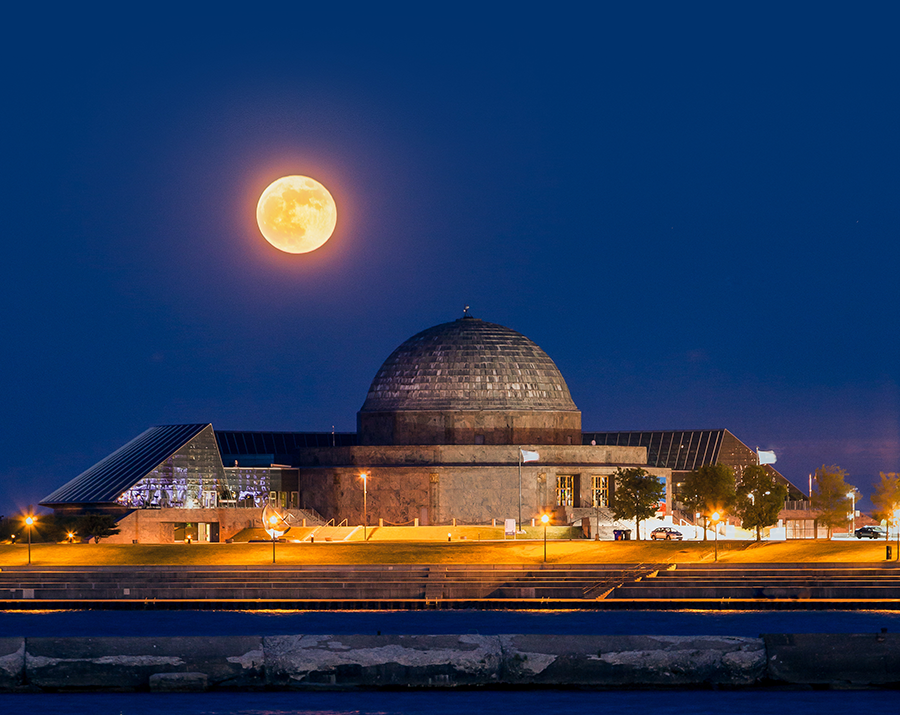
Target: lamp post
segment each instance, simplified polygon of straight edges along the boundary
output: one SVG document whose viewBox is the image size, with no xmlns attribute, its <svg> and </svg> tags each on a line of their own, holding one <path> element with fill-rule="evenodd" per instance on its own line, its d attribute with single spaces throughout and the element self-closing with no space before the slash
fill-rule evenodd
<svg viewBox="0 0 900 715">
<path fill-rule="evenodd" d="M 850 530 L 850 534 L 847 536 L 852 536 L 855 531 L 855 495 L 856 491 L 853 488 L 847 495 L 851 500 L 851 508 L 850 519 L 851 523 Z"/>
<path fill-rule="evenodd" d="M 364 541 L 367 541 L 367 479 L 368 475 L 365 471 L 360 475 L 363 481 L 364 493 Z"/>
<path fill-rule="evenodd" d="M 278 517 L 274 514 L 269 517 L 269 521 L 272 537 L 273 550 L 272 551 L 272 560 L 273 566 L 276 562 L 276 553 L 275 546 L 277 539 L 276 534 L 275 527 L 278 521 Z"/>
<path fill-rule="evenodd" d="M 720 513 L 717 511 L 711 514 L 711 519 L 714 525 L 715 530 L 715 534 L 714 559 L 716 563 L 718 559 L 718 524 L 721 517 Z"/>
<path fill-rule="evenodd" d="M 897 560 L 900 561 L 900 509 L 895 509 L 894 513 L 893 511 L 895 528 L 897 532 L 897 545 L 898 555 Z"/>
<path fill-rule="evenodd" d="M 541 521 L 543 525 L 543 562 L 546 563 L 547 559 L 547 525 L 549 521 L 549 515 L 545 513 L 541 517 Z"/>
<path fill-rule="evenodd" d="M 32 564 L 31 563 L 31 535 L 32 527 L 35 522 L 34 516 L 30 515 L 26 517 L 25 521 L 28 537 L 28 565 Z"/>
</svg>

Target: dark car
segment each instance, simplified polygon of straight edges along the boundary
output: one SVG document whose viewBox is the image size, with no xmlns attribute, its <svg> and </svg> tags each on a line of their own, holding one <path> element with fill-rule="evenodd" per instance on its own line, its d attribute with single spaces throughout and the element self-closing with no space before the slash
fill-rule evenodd
<svg viewBox="0 0 900 715">
<path fill-rule="evenodd" d="M 655 529 L 651 532 L 650 537 L 653 540 L 682 540 L 683 536 L 682 533 L 675 529 L 670 527 L 660 527 Z"/>
<path fill-rule="evenodd" d="M 885 530 L 879 526 L 864 526 L 855 530 L 854 534 L 857 539 L 867 538 L 874 539 L 885 538 Z"/>
</svg>

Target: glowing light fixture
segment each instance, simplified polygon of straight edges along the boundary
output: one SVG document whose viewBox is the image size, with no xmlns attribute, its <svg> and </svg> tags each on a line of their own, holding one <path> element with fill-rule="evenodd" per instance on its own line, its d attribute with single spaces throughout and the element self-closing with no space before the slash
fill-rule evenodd
<svg viewBox="0 0 900 715">
<path fill-rule="evenodd" d="M 24 519 L 28 536 L 28 565 L 32 564 L 31 563 L 31 534 L 32 528 L 36 521 L 33 515 L 29 515 Z"/>
<path fill-rule="evenodd" d="M 544 513 L 541 517 L 541 521 L 543 525 L 543 562 L 546 563 L 547 557 L 547 526 L 550 518 L 548 514 Z"/>
</svg>

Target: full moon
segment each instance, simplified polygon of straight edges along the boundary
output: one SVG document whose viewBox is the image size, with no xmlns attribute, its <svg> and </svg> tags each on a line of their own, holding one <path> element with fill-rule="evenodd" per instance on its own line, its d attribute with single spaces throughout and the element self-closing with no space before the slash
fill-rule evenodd
<svg viewBox="0 0 900 715">
<path fill-rule="evenodd" d="M 309 177 L 297 175 L 292 175 L 277 179 L 264 190 L 257 205 L 257 223 L 262 234 L 269 243 L 281 251 L 296 254 L 310 252 L 320 247 L 331 237 L 336 225 L 337 215 L 335 202 L 328 190 L 319 182 Z"/>
</svg>

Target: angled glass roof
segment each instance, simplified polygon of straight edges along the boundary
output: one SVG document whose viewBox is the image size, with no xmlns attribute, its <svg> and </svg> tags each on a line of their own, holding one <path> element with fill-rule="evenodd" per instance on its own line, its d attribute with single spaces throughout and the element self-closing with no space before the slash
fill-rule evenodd
<svg viewBox="0 0 900 715">
<path fill-rule="evenodd" d="M 292 455 L 300 449 L 314 447 L 353 446 L 358 443 L 357 433 L 305 432 L 272 432 L 216 430 L 216 436 L 220 451 L 224 455 L 232 456 L 281 455 Z"/>
<path fill-rule="evenodd" d="M 582 436 L 583 444 L 591 444 L 594 440 L 597 445 L 614 446 L 642 446 L 647 448 L 648 462 L 650 466 L 682 471 L 693 471 L 701 466 L 715 464 L 719 459 L 719 453 L 726 430 L 714 430 L 662 431 L 605 432 L 584 432 Z"/>
<path fill-rule="evenodd" d="M 120 494 L 134 485 L 140 480 L 207 427 L 212 428 L 210 424 L 189 424 L 185 425 L 165 425 L 152 427 L 136 437 L 102 460 L 43 499 L 40 503 L 47 506 L 66 504 L 104 504 L 115 503 Z"/>
</svg>

